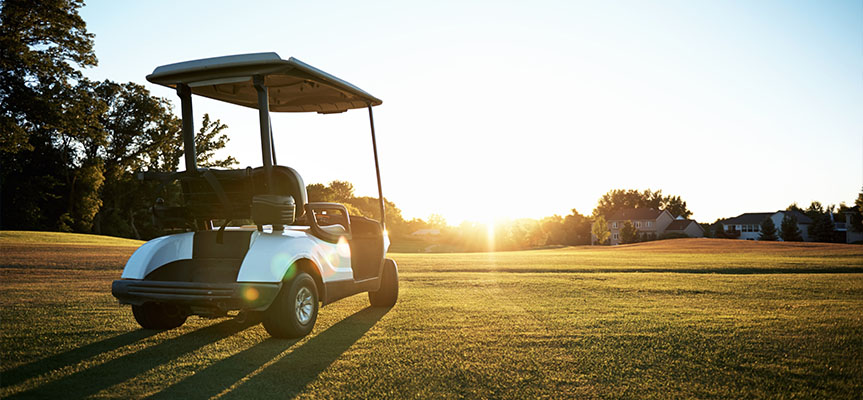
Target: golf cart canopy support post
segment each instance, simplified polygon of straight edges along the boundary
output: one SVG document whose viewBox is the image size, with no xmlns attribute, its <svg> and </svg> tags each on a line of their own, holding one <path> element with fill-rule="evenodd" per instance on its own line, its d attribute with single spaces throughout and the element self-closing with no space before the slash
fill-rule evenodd
<svg viewBox="0 0 863 400">
<path fill-rule="evenodd" d="M 195 143 L 194 122 L 192 108 L 191 90 L 188 85 L 180 83 L 176 87 L 177 94 L 181 98 L 182 132 L 184 145 L 185 161 L 185 167 L 186 171 L 197 171 L 196 162 L 196 152 Z"/>
<path fill-rule="evenodd" d="M 266 172 L 268 191 L 271 195 L 273 190 L 272 174 L 273 164 L 273 150 L 272 146 L 273 142 L 269 112 L 269 101 L 268 90 L 264 82 L 264 76 L 256 75 L 253 79 L 254 86 L 257 92 L 260 129 L 262 148 L 262 156 L 264 168 Z"/>
<path fill-rule="evenodd" d="M 385 205 L 384 198 L 382 194 L 382 190 L 380 172 L 377 150 L 372 106 L 370 103 L 368 107 L 370 122 L 372 140 L 374 157 L 379 198 L 381 217 L 380 223 L 383 230 L 386 230 L 385 217 Z"/>
</svg>

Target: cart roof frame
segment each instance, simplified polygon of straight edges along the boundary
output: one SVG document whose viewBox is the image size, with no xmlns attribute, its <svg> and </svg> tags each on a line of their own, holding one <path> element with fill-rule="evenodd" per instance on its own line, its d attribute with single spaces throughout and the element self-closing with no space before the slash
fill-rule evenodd
<svg viewBox="0 0 863 400">
<path fill-rule="evenodd" d="M 150 82 L 173 88 L 184 85 L 189 87 L 193 94 L 247 107 L 259 109 L 258 96 L 255 86 L 255 77 L 262 77 L 269 93 L 269 111 L 280 112 L 303 112 L 336 113 L 383 104 L 381 100 L 352 84 L 292 57 L 285 60 L 274 52 L 234 55 L 202 59 L 170 64 L 158 67 L 146 78 Z"/>
<path fill-rule="evenodd" d="M 340 113 L 351 109 L 368 108 L 381 216 L 381 227 L 385 229 L 386 213 L 382 191 L 372 107 L 383 103 L 380 99 L 345 81 L 302 62 L 292 57 L 284 61 L 276 52 L 267 52 L 225 56 L 181 62 L 158 67 L 147 77 L 148 81 L 175 89 L 181 100 L 182 130 L 186 172 L 193 174 L 199 173 L 196 163 L 195 134 L 192 107 L 192 94 L 198 95 L 258 110 L 263 166 L 266 172 L 267 186 L 271 192 L 273 185 L 272 170 L 277 161 L 269 111 L 284 112 L 297 112 Z"/>
</svg>

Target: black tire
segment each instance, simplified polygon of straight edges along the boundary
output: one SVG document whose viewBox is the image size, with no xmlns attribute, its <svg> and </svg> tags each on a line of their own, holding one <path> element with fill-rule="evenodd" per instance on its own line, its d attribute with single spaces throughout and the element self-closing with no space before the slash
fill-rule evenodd
<svg viewBox="0 0 863 400">
<path fill-rule="evenodd" d="M 187 315 L 180 307 L 171 304 L 157 303 L 145 303 L 142 305 L 133 305 L 132 309 L 134 317 L 141 327 L 145 329 L 155 329 L 164 330 L 176 328 L 184 324 L 187 319 Z"/>
<path fill-rule="evenodd" d="M 384 263 L 381 279 L 381 285 L 378 291 L 374 292 L 369 292 L 369 299 L 372 306 L 377 307 L 393 307 L 397 301 L 399 289 L 399 281 L 397 265 L 393 259 L 386 259 Z"/>
<path fill-rule="evenodd" d="M 301 271 L 292 281 L 284 284 L 281 290 L 269 308 L 264 314 L 262 322 L 265 329 L 272 336 L 278 338 L 302 338 L 311 332 L 315 324 L 319 307 L 319 301 L 317 289 L 313 277 Z M 310 309 L 305 306 L 311 305 Z M 305 297 L 310 294 L 309 298 Z"/>
</svg>

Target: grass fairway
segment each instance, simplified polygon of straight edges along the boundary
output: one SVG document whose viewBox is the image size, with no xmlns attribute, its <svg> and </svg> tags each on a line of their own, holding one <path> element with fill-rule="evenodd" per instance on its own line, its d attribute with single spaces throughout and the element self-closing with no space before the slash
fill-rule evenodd
<svg viewBox="0 0 863 400">
<path fill-rule="evenodd" d="M 863 393 L 863 246 L 768 243 L 700 239 L 667 241 L 610 248 L 580 248 L 485 254 L 390 254 L 401 266 L 401 298 L 393 309 L 370 309 L 365 295 L 352 296 L 322 309 L 314 333 L 299 341 L 271 340 L 261 326 L 240 325 L 232 321 L 191 318 L 182 328 L 164 332 L 139 330 L 128 307 L 118 306 L 109 289 L 135 245 L 23 243 L 0 233 L 0 316 L 2 320 L 0 397 L 5 398 L 226 398 L 639 398 L 734 398 L 747 397 L 860 398 Z"/>
</svg>

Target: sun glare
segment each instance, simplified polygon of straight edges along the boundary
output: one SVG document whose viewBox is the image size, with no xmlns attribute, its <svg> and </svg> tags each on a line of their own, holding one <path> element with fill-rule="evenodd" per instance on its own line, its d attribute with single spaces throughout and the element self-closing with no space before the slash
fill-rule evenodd
<svg viewBox="0 0 863 400">
<path fill-rule="evenodd" d="M 493 219 L 489 219 L 486 223 L 487 231 L 487 235 L 488 251 L 494 251 L 495 247 L 495 224 Z"/>
</svg>

